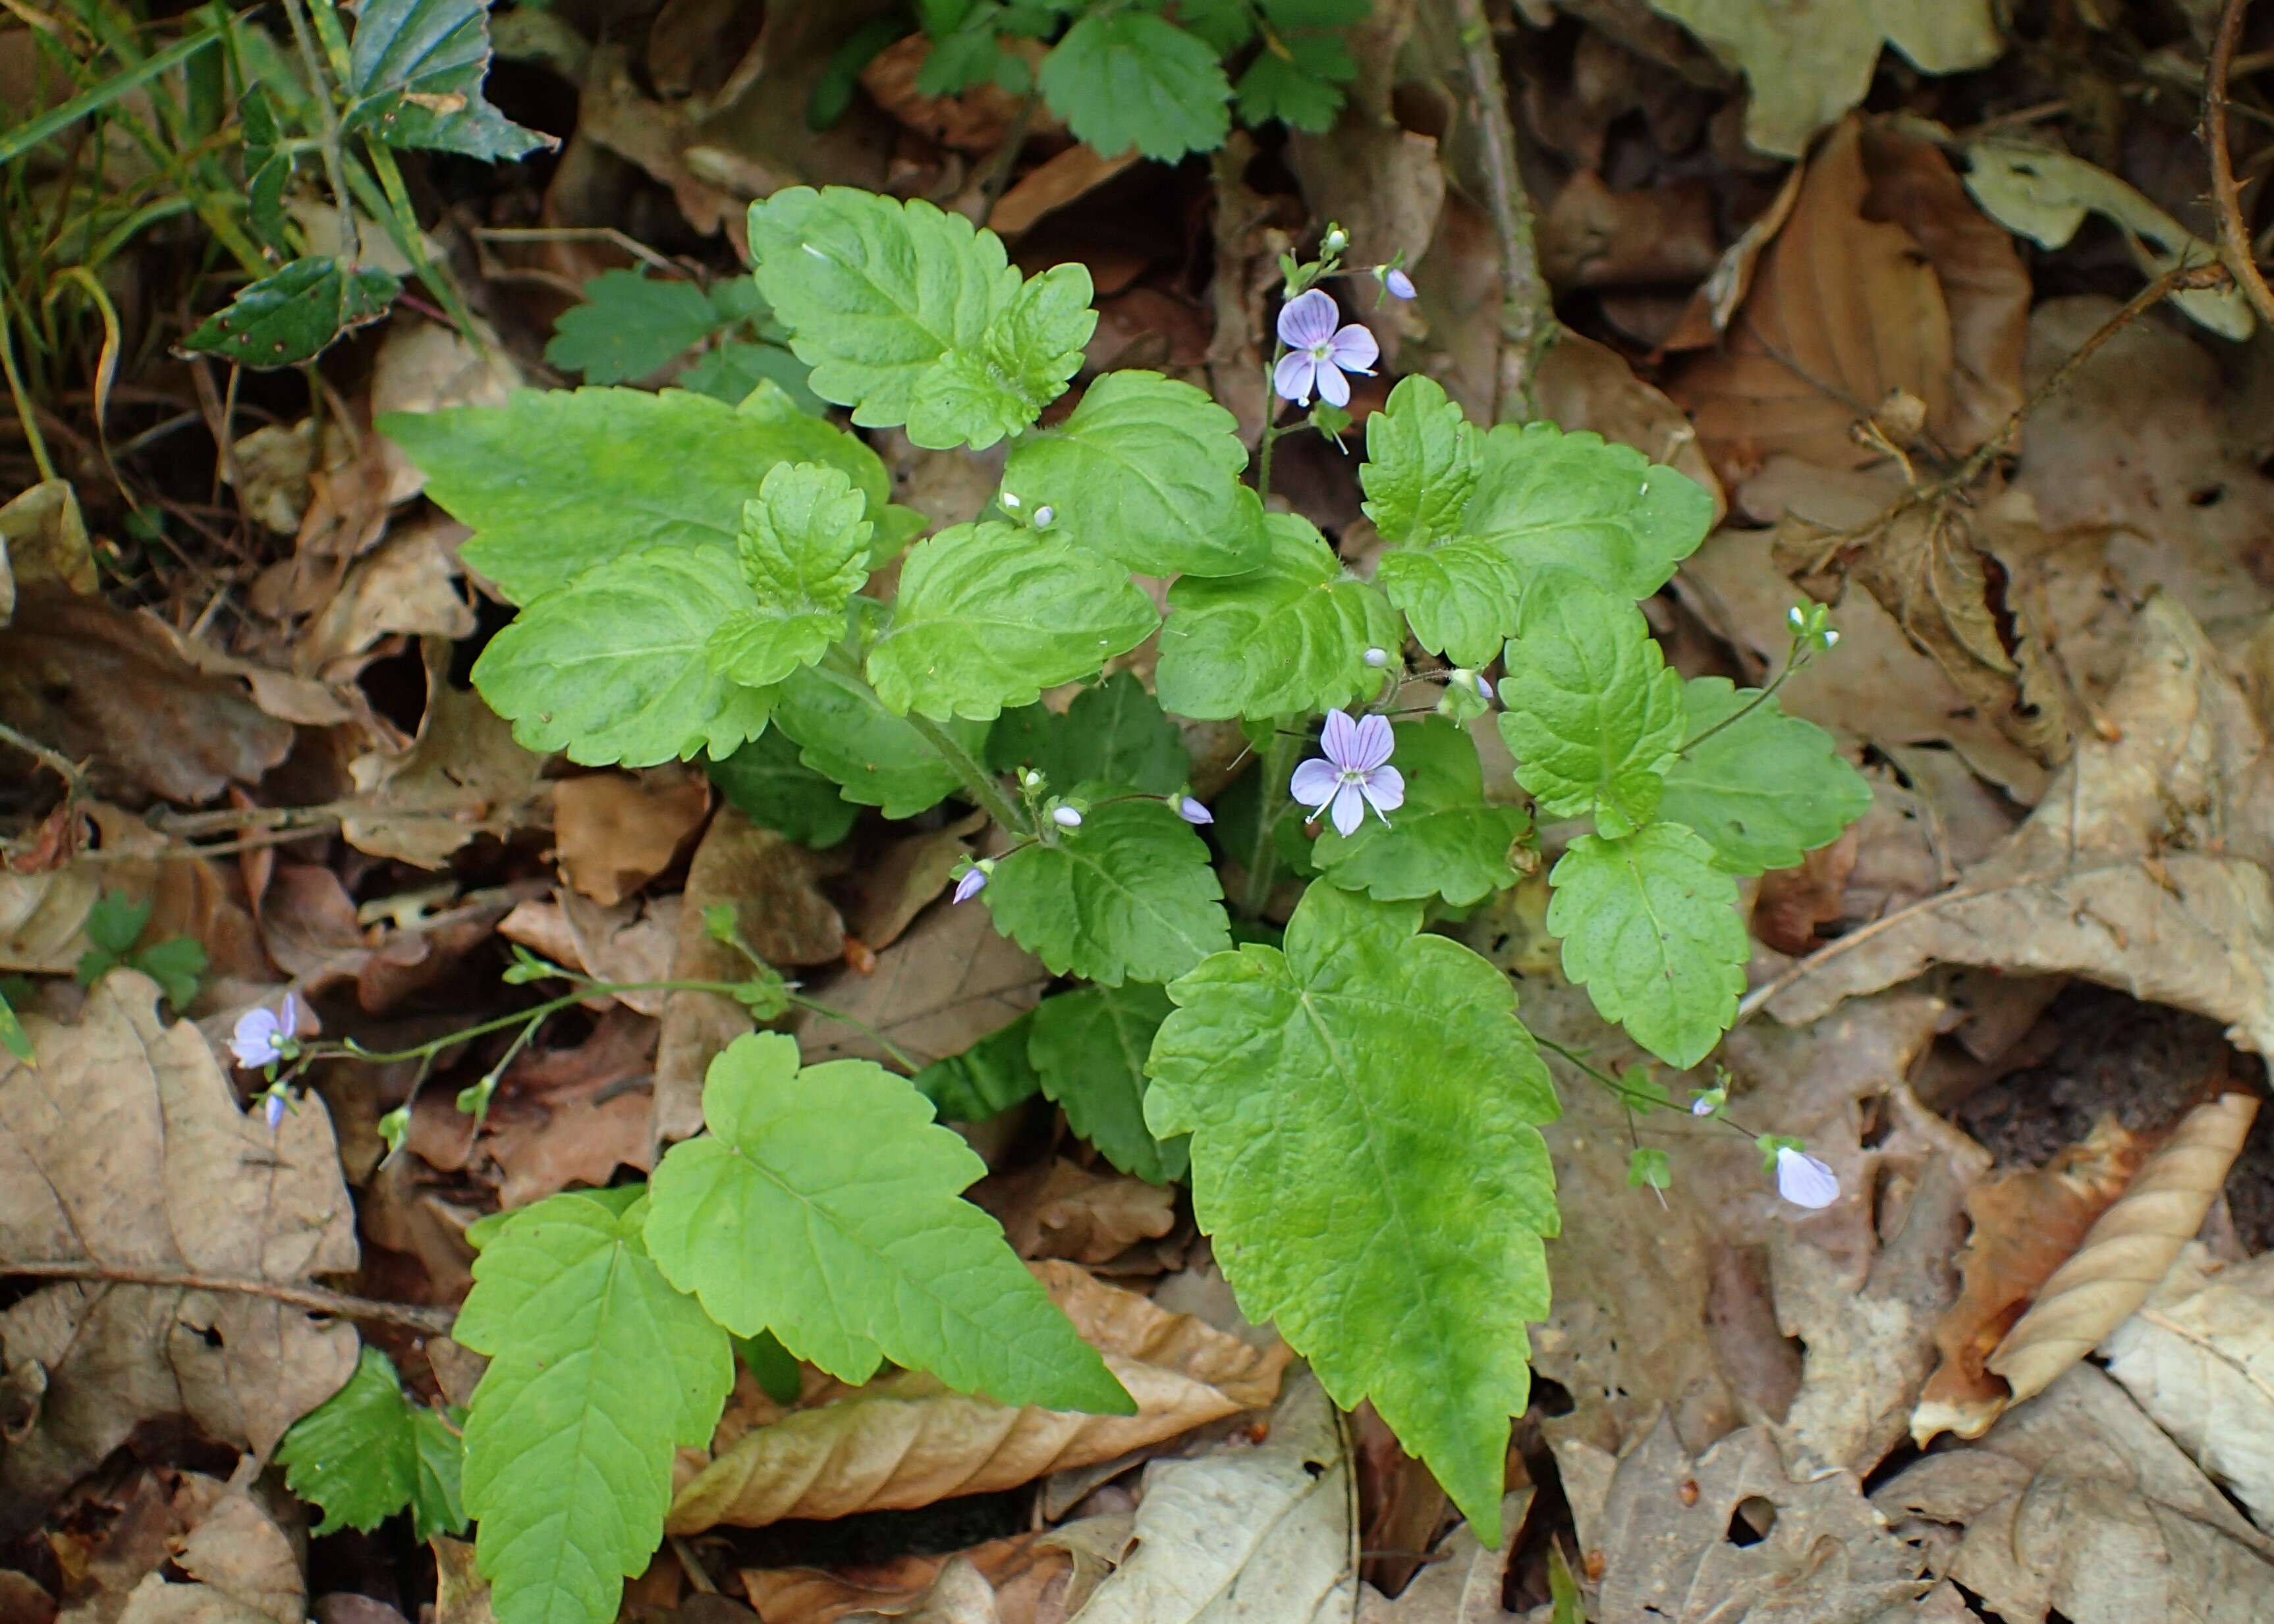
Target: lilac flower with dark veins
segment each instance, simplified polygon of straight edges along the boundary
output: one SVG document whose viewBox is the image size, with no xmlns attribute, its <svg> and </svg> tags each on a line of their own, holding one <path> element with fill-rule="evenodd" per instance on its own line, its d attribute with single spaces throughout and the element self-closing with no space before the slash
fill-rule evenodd
<svg viewBox="0 0 2274 1624">
<path fill-rule="evenodd" d="M 1315 288 L 1286 303 L 1279 315 L 1276 332 L 1290 351 L 1279 361 L 1274 373 L 1274 387 L 1282 397 L 1299 405 L 1308 404 L 1314 390 L 1329 404 L 1346 407 L 1352 396 L 1346 373 L 1371 375 L 1379 346 L 1366 327 L 1354 322 L 1337 327 L 1339 311 L 1331 296 Z"/>
<path fill-rule="evenodd" d="M 248 1011 L 237 1020 L 229 1043 L 240 1066 L 254 1070 L 282 1058 L 282 1041 L 292 1038 L 296 1021 L 296 1004 L 288 995 L 280 1014 L 260 1005 Z"/>
<path fill-rule="evenodd" d="M 1776 1174 L 1780 1196 L 1796 1206 L 1814 1209 L 1828 1207 L 1839 1199 L 1841 1192 L 1838 1177 L 1826 1162 L 1788 1145 L 1776 1150 Z"/>
<path fill-rule="evenodd" d="M 1168 797 L 1169 802 L 1183 820 L 1195 826 L 1211 825 L 1214 821 L 1213 814 L 1206 805 L 1188 793 Z"/>
<path fill-rule="evenodd" d="M 1385 718 L 1371 714 L 1358 721 L 1337 709 L 1327 713 L 1321 742 L 1323 757 L 1306 761 L 1296 769 L 1290 781 L 1290 793 L 1297 801 L 1312 808 L 1310 823 L 1330 808 L 1333 824 L 1342 835 L 1350 836 L 1362 823 L 1365 808 L 1370 805 L 1387 827 L 1387 813 L 1403 805 L 1404 786 L 1401 772 L 1387 764 L 1394 748 L 1392 731 Z"/>
</svg>

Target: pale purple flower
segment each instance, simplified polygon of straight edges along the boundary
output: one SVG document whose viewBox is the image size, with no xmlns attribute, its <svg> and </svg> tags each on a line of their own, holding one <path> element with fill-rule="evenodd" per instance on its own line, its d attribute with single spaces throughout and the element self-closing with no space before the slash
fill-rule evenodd
<svg viewBox="0 0 2274 1624">
<path fill-rule="evenodd" d="M 988 870 L 975 864 L 963 875 L 957 883 L 952 897 L 952 903 L 960 905 L 979 893 L 990 883 Z"/>
<path fill-rule="evenodd" d="M 1690 1109 L 1693 1116 L 1700 1118 L 1712 1116 L 1719 1105 L 1719 1101 L 1711 1092 L 1699 1094 L 1693 1101 Z"/>
<path fill-rule="evenodd" d="M 263 1112 L 266 1124 L 272 1132 L 277 1129 L 281 1124 L 286 1109 L 286 1101 L 281 1091 L 271 1091 L 264 1097 Z"/>
<path fill-rule="evenodd" d="M 260 1005 L 248 1011 L 236 1022 L 229 1043 L 240 1066 L 255 1070 L 283 1057 L 280 1041 L 292 1038 L 296 1021 L 296 1004 L 288 994 L 280 1014 Z"/>
<path fill-rule="evenodd" d="M 1383 274 L 1384 285 L 1390 295 L 1402 300 L 1412 300 L 1417 297 L 1417 291 L 1412 280 L 1404 270 L 1396 267 L 1388 267 Z"/>
<path fill-rule="evenodd" d="M 1815 1209 L 1828 1207 L 1839 1199 L 1841 1192 L 1837 1176 L 1826 1163 L 1817 1158 L 1787 1145 L 1776 1151 L 1776 1174 L 1780 1195 L 1786 1200 L 1802 1207 Z"/>
<path fill-rule="evenodd" d="M 1206 805 L 1189 794 L 1169 797 L 1171 804 L 1183 820 L 1195 826 L 1211 825 L 1215 820 L 1212 813 Z"/>
<path fill-rule="evenodd" d="M 1357 720 L 1338 709 L 1327 713 L 1321 742 L 1323 757 L 1306 761 L 1296 769 L 1290 782 L 1290 793 L 1296 801 L 1312 808 L 1310 823 L 1330 807 L 1333 823 L 1338 832 L 1348 837 L 1362 823 L 1365 808 L 1370 805 L 1387 826 L 1387 812 L 1402 807 L 1404 789 L 1402 773 L 1387 764 L 1395 746 L 1389 721 L 1376 714 Z"/>
<path fill-rule="evenodd" d="M 1279 395 L 1299 405 L 1307 405 L 1314 390 L 1329 403 L 1340 408 L 1348 405 L 1352 395 L 1345 373 L 1370 375 L 1380 351 L 1374 338 L 1361 324 L 1336 325 L 1340 312 L 1331 296 L 1315 288 L 1286 303 L 1279 314 L 1276 332 L 1290 351 L 1276 364 L 1273 384 Z"/>
<path fill-rule="evenodd" d="M 1070 830 L 1080 827 L 1083 821 L 1082 813 L 1072 806 L 1060 805 L 1050 812 L 1050 820 L 1059 827 Z"/>
</svg>

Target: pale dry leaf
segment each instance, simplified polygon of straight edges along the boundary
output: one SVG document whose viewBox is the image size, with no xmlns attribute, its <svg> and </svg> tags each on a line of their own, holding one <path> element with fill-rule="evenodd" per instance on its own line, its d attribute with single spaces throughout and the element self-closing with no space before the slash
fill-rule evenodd
<svg viewBox="0 0 2274 1624">
<path fill-rule="evenodd" d="M 1006 240 L 1013 240 L 1049 214 L 1073 201 L 1111 180 L 1140 160 L 1135 147 L 1112 157 L 1103 157 L 1088 146 L 1080 143 L 1068 147 L 1026 172 L 998 198 L 986 224 Z"/>
<path fill-rule="evenodd" d="M 951 1562 L 963 1561 L 993 1588 L 993 1601 L 1003 1624 L 1059 1624 L 1073 1558 L 1058 1543 L 1066 1536 L 1080 1540 L 1092 1518 L 1043 1534 L 1026 1534 L 987 1542 L 951 1557 L 910 1555 L 825 1572 L 812 1568 L 742 1569 L 741 1578 L 748 1598 L 767 1624 L 831 1624 L 862 1612 L 889 1615 L 916 1602 Z"/>
<path fill-rule="evenodd" d="M 2056 1610 L 2074 1624 L 2138 1624 L 2152 1619 L 2182 1624 L 2251 1624 L 2274 1614 L 2274 1545 L 2252 1527 L 2175 1444 L 2105 1375 L 2087 1364 L 2072 1367 L 2040 1396 L 2015 1406 L 1977 1445 L 1929 1454 L 1877 1490 L 1873 1501 L 1903 1535 L 1934 1551 L 1933 1569 L 1980 1598 L 1986 1611 L 2010 1624 L 2043 1624 Z"/>
<path fill-rule="evenodd" d="M 191 1025 L 159 1022 L 154 982 L 118 970 L 96 984 L 74 1026 L 25 1018 L 41 1065 L 0 1071 L 0 1254 L 15 1260 L 81 1260 L 128 1270 L 200 1273 L 288 1287 L 357 1267 L 354 1221 L 328 1117 L 320 1101 L 306 1099 L 273 1132 L 239 1106 L 207 1040 Z M 258 1294 L 87 1281 L 48 1284 L 0 1312 L 0 1338 L 11 1361 L 36 1360 L 46 1372 L 40 1425 L 0 1457 L 0 1526 L 11 1535 L 38 1522 L 51 1497 L 104 1458 L 144 1419 L 184 1415 L 214 1438 L 266 1453 L 301 1415 L 344 1383 L 358 1357 L 356 1331 Z"/>
<path fill-rule="evenodd" d="M 965 842 L 986 825 L 985 815 L 976 812 L 944 828 L 904 837 L 890 845 L 877 858 L 850 876 L 846 913 L 848 931 L 870 949 L 880 951 L 896 942 L 924 908 L 945 891 L 957 864 L 972 853 Z"/>
<path fill-rule="evenodd" d="M 312 416 L 293 424 L 267 424 L 237 439 L 230 446 L 222 470 L 224 481 L 237 490 L 245 515 L 273 531 L 288 536 L 297 533 L 313 495 L 311 481 L 318 451 L 320 424 Z"/>
<path fill-rule="evenodd" d="M 1955 887 L 1833 942 L 1749 996 L 1788 1023 L 1807 1022 L 1852 994 L 1905 981 L 1938 960 L 2032 974 L 2074 974 L 2226 1022 L 2229 1040 L 2258 1054 L 2274 1052 L 2274 884 L 2264 864 L 2274 855 L 2274 810 L 2264 727 L 2192 618 L 2178 604 L 2159 596 L 2141 610 L 2127 667 L 2103 709 L 2110 736 L 2086 733 L 2029 818 L 1993 857 L 1969 869 Z"/>
<path fill-rule="evenodd" d="M 906 1624 L 1003 1624 L 997 1605 L 995 1587 L 969 1559 L 960 1554 L 948 1559 L 930 1585 L 905 1605 L 884 1611 L 868 1607 L 841 1615 L 851 1624 L 884 1624 L 886 1620 L 902 1620 Z"/>
<path fill-rule="evenodd" d="M 2183 1116 L 2119 1197 L 2097 1220 L 2075 1252 L 2042 1286 L 2030 1307 L 1985 1361 L 1988 1370 L 2006 1379 L 2017 1401 L 2042 1391 L 2140 1306 L 2197 1230 L 2225 1181 L 2258 1109 L 2256 1096 L 2233 1092 L 2195 1107 Z"/>
<path fill-rule="evenodd" d="M 101 581 L 74 489 L 67 480 L 50 479 L 29 487 L 0 507 L 0 580 L 7 581 L 11 596 L 0 605 L 0 627 L 6 624 L 14 602 L 12 594 L 40 586 L 56 587 L 81 596 L 95 593 Z"/>
<path fill-rule="evenodd" d="M 1340 1417 L 1307 1370 L 1291 1376 L 1260 1444 L 1238 1434 L 1193 1459 L 1156 1461 L 1147 1467 L 1134 1525 L 1135 1546 L 1076 1615 L 1085 1624 L 1332 1624 L 1352 1616 L 1357 1593 L 1353 1481 Z"/>
<path fill-rule="evenodd" d="M 448 519 L 397 528 L 375 549 L 355 561 L 339 590 L 304 631 L 294 651 L 294 664 L 300 672 L 337 681 L 350 680 L 375 645 L 390 635 L 422 635 L 456 641 L 473 635 L 476 615 L 459 583 L 463 572 L 456 559 L 456 546 L 470 532 Z"/>
<path fill-rule="evenodd" d="M 429 1542 L 436 1560 L 436 1596 L 433 1624 L 496 1624 L 488 1583 L 475 1568 L 475 1544 L 438 1535 Z"/>
<path fill-rule="evenodd" d="M 1528 1485 L 1502 1497 L 1501 1523 L 1507 1536 L 1498 1551 L 1483 1546 L 1468 1523 L 1463 1522 L 1437 1544 L 1417 1575 L 1392 1599 L 1369 1583 L 1360 1585 L 1354 1624 L 1498 1624 L 1517 1618 L 1502 1606 L 1510 1561 L 1532 1500 L 1534 1489 Z"/>
<path fill-rule="evenodd" d="M 821 1001 L 880 1031 L 919 1065 L 957 1053 L 1034 1007 L 1051 977 L 1039 960 L 998 931 L 983 908 L 937 906 L 883 953 L 869 974 L 848 972 L 817 991 Z M 808 1064 L 844 1057 L 892 1059 L 867 1033 L 817 1013 L 802 1013 L 795 1029 Z"/>
<path fill-rule="evenodd" d="M 712 798 L 708 780 L 699 772 L 676 764 L 635 772 L 610 770 L 564 779 L 553 787 L 555 853 L 563 880 L 603 906 L 619 903 L 669 868 L 702 825 Z"/>
<path fill-rule="evenodd" d="M 971 1190 L 968 1198 L 997 1217 L 1014 1250 L 1027 1259 L 1062 1259 L 1089 1266 L 1109 1262 L 1139 1242 L 1167 1235 L 1175 1223 L 1175 1190 L 1131 1177 L 1089 1171 L 1061 1157 L 1033 1169 L 984 1179 Z"/>
<path fill-rule="evenodd" d="M 187 1582 L 173 1581 L 163 1570 L 148 1573 L 127 1596 L 117 1624 L 301 1624 L 306 1614 L 305 1583 L 292 1538 L 273 1515 L 244 1490 L 195 1473 L 184 1473 L 175 1499 L 189 1526 L 187 1533 L 170 1544 L 170 1564 L 189 1576 Z"/>
<path fill-rule="evenodd" d="M 835 1517 L 865 1510 L 927 1505 L 944 1498 L 1008 1488 L 1066 1467 L 1116 1458 L 1217 1419 L 1272 1402 L 1289 1355 L 1283 1344 L 1260 1350 L 1185 1316 L 1170 1313 L 1138 1294 L 1106 1284 L 1070 1263 L 1033 1265 L 1034 1272 L 1140 1405 L 1137 1415 L 1123 1417 L 1015 1408 L 948 1390 L 927 1375 L 906 1373 L 885 1377 L 830 1403 L 800 1410 L 744 1433 L 679 1490 L 666 1526 L 689 1534 L 719 1524 L 760 1526 L 787 1518 Z"/>
<path fill-rule="evenodd" d="M 510 724 L 495 715 L 473 690 L 456 688 L 448 680 L 444 644 L 427 643 L 428 698 L 417 736 L 406 750 L 373 749 L 348 763 L 358 795 L 341 820 L 343 838 L 360 851 L 429 868 L 442 868 L 454 853 L 481 834 L 504 838 L 520 829 L 545 826 L 550 821 L 549 791 L 542 780 L 545 761 L 514 741 Z"/>
</svg>

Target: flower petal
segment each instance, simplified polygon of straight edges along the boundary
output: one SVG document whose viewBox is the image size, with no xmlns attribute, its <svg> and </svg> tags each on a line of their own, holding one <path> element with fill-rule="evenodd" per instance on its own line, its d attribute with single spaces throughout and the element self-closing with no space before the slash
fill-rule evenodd
<svg viewBox="0 0 2274 1624">
<path fill-rule="evenodd" d="M 985 887 L 989 880 L 989 875 L 983 869 L 974 867 L 966 873 L 957 883 L 952 898 L 952 904 L 960 904 L 969 899 Z"/>
<path fill-rule="evenodd" d="M 1340 313 L 1331 296 L 1321 289 L 1313 289 L 1283 305 L 1277 321 L 1277 336 L 1292 350 L 1306 350 L 1333 339 Z"/>
<path fill-rule="evenodd" d="M 297 1003 L 288 992 L 282 1005 L 277 1028 L 278 1036 L 289 1038 L 296 1034 Z"/>
<path fill-rule="evenodd" d="M 1394 738 L 1391 727 L 1387 718 L 1377 714 L 1367 716 L 1356 725 L 1353 754 L 1354 758 L 1344 764 L 1359 771 L 1365 771 L 1380 767 L 1390 758 L 1394 748 Z"/>
<path fill-rule="evenodd" d="M 1822 1160 L 1788 1147 L 1779 1148 L 1775 1161 L 1780 1196 L 1795 1205 L 1812 1209 L 1828 1207 L 1840 1199 L 1841 1190 L 1838 1177 Z"/>
<path fill-rule="evenodd" d="M 1330 363 L 1320 363 L 1316 370 L 1316 386 L 1322 401 L 1337 407 L 1346 407 L 1351 398 L 1351 389 L 1346 377 Z"/>
<path fill-rule="evenodd" d="M 1404 269 L 1392 267 L 1385 273 L 1385 283 L 1389 292 L 1398 299 L 1410 300 L 1416 297 L 1416 289 L 1409 274 Z"/>
<path fill-rule="evenodd" d="M 244 1013 L 234 1025 L 229 1044 L 240 1066 L 251 1069 L 265 1065 L 280 1057 L 275 1039 L 280 1027 L 276 1014 L 264 1007 L 257 1007 Z"/>
<path fill-rule="evenodd" d="M 1339 786 L 1333 801 L 1331 815 L 1333 823 L 1338 832 L 1346 837 L 1352 834 L 1362 823 L 1365 812 L 1365 801 L 1358 784 L 1345 782 Z"/>
<path fill-rule="evenodd" d="M 1375 768 L 1366 775 L 1362 781 L 1364 797 L 1380 815 L 1402 807 L 1404 797 L 1404 784 L 1402 774 L 1397 769 L 1385 765 Z"/>
<path fill-rule="evenodd" d="M 1278 362 L 1274 372 L 1274 389 L 1281 397 L 1299 405 L 1307 404 L 1314 387 L 1318 365 L 1308 353 L 1298 350 L 1290 352 Z"/>
<path fill-rule="evenodd" d="M 1188 823 L 1197 826 L 1206 826 L 1214 823 L 1213 814 L 1207 806 L 1190 795 L 1184 795 L 1171 801 L 1179 816 Z"/>
<path fill-rule="evenodd" d="M 1347 372 L 1368 372 L 1379 357 L 1379 344 L 1369 330 L 1361 324 L 1351 323 L 1342 327 L 1332 335 L 1329 356 L 1335 365 Z"/>
<path fill-rule="evenodd" d="M 1314 816 L 1334 798 L 1342 782 L 1339 772 L 1329 761 L 1312 757 L 1297 767 L 1290 781 L 1289 794 L 1298 802 L 1312 808 Z"/>
<path fill-rule="evenodd" d="M 1346 711 L 1336 708 L 1327 713 L 1321 733 L 1321 748 L 1324 756 L 1339 769 L 1351 770 L 1360 768 L 1364 763 L 1358 760 L 1358 746 L 1361 734 L 1359 726 Z"/>
</svg>

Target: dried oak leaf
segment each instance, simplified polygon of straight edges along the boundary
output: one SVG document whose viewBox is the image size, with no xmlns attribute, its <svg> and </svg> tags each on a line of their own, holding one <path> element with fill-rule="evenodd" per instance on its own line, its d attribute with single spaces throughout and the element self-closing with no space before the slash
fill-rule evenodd
<svg viewBox="0 0 2274 1624">
<path fill-rule="evenodd" d="M 2274 1053 L 2274 819 L 2265 728 L 2191 616 L 2160 596 L 2141 610 L 2131 658 L 2104 710 L 2112 736 L 2084 735 L 2029 818 L 1992 858 L 1967 870 L 1958 885 L 1832 943 L 1764 988 L 1771 1012 L 1789 1024 L 1810 1022 L 1849 996 L 1902 982 L 1937 961 L 2031 974 L 2074 974 L 2226 1022 L 2229 1041 L 2261 1055 Z"/>
<path fill-rule="evenodd" d="M 549 823 L 549 788 L 542 783 L 544 760 L 515 742 L 509 724 L 496 716 L 475 692 L 451 686 L 444 672 L 429 664 L 427 703 L 418 733 L 407 749 L 394 753 L 377 748 L 352 759 L 348 767 L 358 793 L 342 820 L 342 837 L 359 851 L 432 869 L 444 867 L 450 856 L 479 834 L 506 837 L 516 830 Z M 429 643 L 430 661 L 441 645 Z"/>
<path fill-rule="evenodd" d="M 823 1001 L 880 1031 L 920 1064 L 957 1053 L 1034 1007 L 1050 978 L 1041 961 L 998 931 L 982 909 L 936 906 L 891 947 L 877 954 L 872 972 L 843 974 L 818 993 Z M 847 1056 L 888 1061 L 892 1058 L 866 1034 L 842 1022 L 808 1013 L 796 1031 L 808 1064 Z"/>
<path fill-rule="evenodd" d="M 675 764 L 634 773 L 610 770 L 565 779 L 555 785 L 553 801 L 556 854 L 562 877 L 576 890 L 606 906 L 620 903 L 668 868 L 702 825 L 712 800 L 709 782 L 702 774 Z"/>
<path fill-rule="evenodd" d="M 1419 1571 L 1410 1583 L 1397 1581 L 1394 1600 L 1377 1589 L 1370 1578 L 1360 1586 L 1354 1624 L 1510 1624 L 1520 1616 L 1507 1612 L 1502 1604 L 1517 1531 L 1522 1529 L 1535 1492 L 1529 1484 L 1502 1498 L 1502 1526 L 1510 1536 L 1497 1551 L 1482 1545 L 1467 1522 L 1458 1524 L 1425 1557 L 1404 1556 L 1404 1572 Z"/>
<path fill-rule="evenodd" d="M 211 1048 L 193 1026 L 158 1021 L 156 984 L 133 972 L 115 971 L 95 986 L 74 1026 L 25 1018 L 41 1064 L 0 1071 L 0 1259 L 75 1261 L 121 1270 L 202 1274 L 287 1287 L 357 1267 L 354 1221 L 328 1115 L 316 1099 L 305 1100 L 273 1132 L 239 1107 Z M 39 1425 L 0 1457 L 0 1538 L 36 1523 L 54 1495 L 96 1464 L 145 1419 L 184 1416 L 211 1436 L 261 1452 L 350 1375 L 359 1346 L 354 1329 L 255 1293 L 75 1280 L 45 1286 L 0 1312 L 0 1338 L 11 1361 L 37 1360 L 47 1374 Z"/>
<path fill-rule="evenodd" d="M 742 1570 L 745 1592 L 767 1624 L 836 1624 L 836 1620 L 897 1617 L 915 1620 L 918 1606 L 959 1594 L 985 1598 L 995 1611 L 979 1616 L 1009 1624 L 1037 1624 L 1063 1619 L 1080 1598 L 1068 1596 L 1065 1582 L 1076 1560 L 1058 1540 L 1069 1528 L 989 1541 L 951 1556 L 912 1555 L 826 1572 L 809 1567 Z M 989 1588 L 983 1592 L 970 1590 L 967 1574 Z M 1057 1611 L 1043 1611 L 1055 1600 Z"/>
<path fill-rule="evenodd" d="M 1105 1284 L 1073 1264 L 1051 1260 L 1031 1267 L 1140 1405 L 1133 1417 L 1115 1417 L 1011 1407 L 945 1389 L 932 1377 L 907 1372 L 873 1382 L 832 1403 L 798 1411 L 743 1434 L 678 1491 L 666 1526 L 674 1533 L 690 1534 L 720 1523 L 758 1527 L 787 1518 L 831 1518 L 867 1510 L 927 1505 L 943 1498 L 1006 1489 L 1058 1470 L 1118 1457 L 1217 1419 L 1272 1402 L 1290 1353 L 1283 1344 L 1260 1350 L 1188 1316 L 1170 1313 L 1142 1296 Z"/>
</svg>

